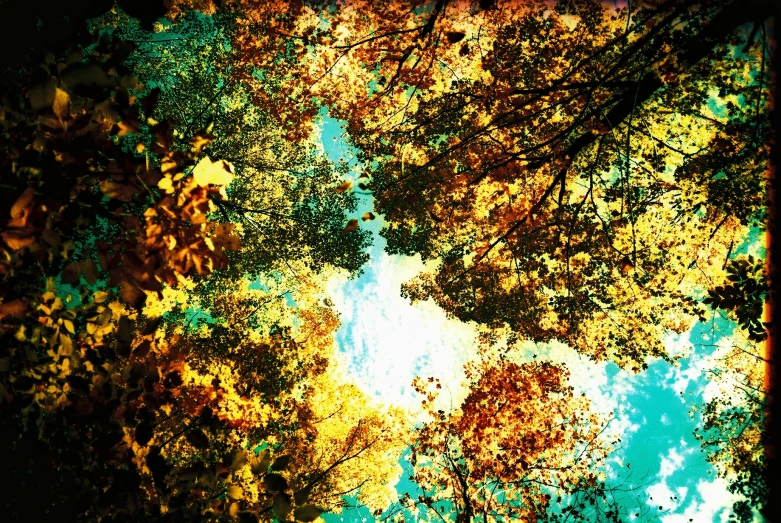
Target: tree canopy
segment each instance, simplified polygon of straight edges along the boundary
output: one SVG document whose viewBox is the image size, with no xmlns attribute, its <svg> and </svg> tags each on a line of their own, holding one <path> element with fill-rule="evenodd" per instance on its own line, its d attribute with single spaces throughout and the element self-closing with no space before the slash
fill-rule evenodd
<svg viewBox="0 0 781 523">
<path fill-rule="evenodd" d="M 772 288 L 766 260 L 747 254 L 747 245 L 773 227 L 769 214 L 775 45 L 771 1 L 645 1 L 616 6 L 608 2 L 461 0 L 328 1 L 154 0 L 140 2 L 2 3 L 3 39 L 22 30 L 20 53 L 4 53 L 0 66 L 0 436 L 14 481 L 2 508 L 10 521 L 58 517 L 78 521 L 314 521 L 355 501 L 383 519 L 455 522 L 546 521 L 626 521 L 608 462 L 620 438 L 586 397 L 575 394 L 566 365 L 543 359 L 518 362 L 526 343 L 561 342 L 589 359 L 641 373 L 655 360 L 677 365 L 666 341 L 671 333 L 688 333 L 698 321 L 720 330 L 721 360 L 708 372 L 717 394 L 696 409 L 702 423 L 695 435 L 717 472 L 740 497 L 732 516 L 749 522 L 767 505 L 767 430 L 773 386 L 769 378 Z M 361 275 L 373 237 L 357 217 L 360 201 L 374 203 L 362 221 L 379 220 L 388 255 L 420 256 L 427 269 L 399 289 L 411 302 L 432 300 L 452 318 L 476 324 L 477 358 L 466 364 L 467 394 L 447 411 L 437 403 L 441 382 L 423 375 L 410 384 L 422 397 L 423 415 L 418 419 L 363 392 L 340 364 L 339 313 L 327 294 L 330 280 Z M 357 151 L 358 165 L 330 160 L 320 143 L 319 124 L 325 113 L 345 123 L 346 139 Z M 409 479 L 424 493 L 416 499 L 396 492 L 404 452 L 410 455 Z"/>
</svg>

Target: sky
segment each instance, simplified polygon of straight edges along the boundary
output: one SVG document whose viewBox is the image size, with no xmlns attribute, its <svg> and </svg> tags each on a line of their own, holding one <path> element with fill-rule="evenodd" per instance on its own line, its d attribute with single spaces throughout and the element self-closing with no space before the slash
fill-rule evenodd
<svg viewBox="0 0 781 523">
<path fill-rule="evenodd" d="M 571 372 L 570 380 L 577 393 L 583 392 L 590 398 L 596 410 L 613 414 L 611 429 L 620 433 L 622 442 L 609 461 L 611 479 L 624 487 L 622 504 L 627 510 L 628 520 L 653 520 L 655 516 L 663 523 L 706 523 L 727 521 L 735 496 L 727 491 L 727 482 L 718 478 L 692 434 L 698 421 L 691 408 L 707 401 L 714 393 L 705 376 L 718 352 L 716 340 L 709 338 L 713 326 L 698 324 L 689 332 L 668 336 L 667 345 L 671 355 L 681 355 L 677 367 L 662 361 L 652 362 L 647 371 L 639 374 L 623 371 L 611 363 L 594 364 L 560 342 L 541 345 L 528 343 L 515 355 L 519 362 L 530 360 L 532 354 L 565 363 Z M 426 268 L 419 258 L 386 254 L 384 239 L 377 234 L 382 225 L 382 216 L 375 220 L 361 225 L 374 233 L 374 242 L 370 250 L 371 258 L 360 277 L 352 280 L 334 278 L 329 284 L 328 291 L 340 314 L 341 324 L 336 340 L 348 371 L 362 389 L 379 400 L 416 411 L 421 400 L 410 385 L 415 376 L 438 377 L 446 388 L 441 400 L 456 408 L 465 395 L 463 364 L 476 354 L 474 346 L 475 326 L 450 318 L 433 302 L 412 303 L 400 297 L 400 285 Z M 338 121 L 324 116 L 321 134 L 324 152 L 334 161 L 344 160 L 358 168 Z M 375 522 L 368 510 L 346 509 L 341 515 L 331 514 L 323 516 L 327 522 Z M 359 194 L 360 202 L 356 217 L 372 209 L 371 195 Z M 401 493 L 414 487 L 403 479 L 396 488 Z M 716 326 L 723 332 L 731 328 L 727 323 Z"/>
</svg>

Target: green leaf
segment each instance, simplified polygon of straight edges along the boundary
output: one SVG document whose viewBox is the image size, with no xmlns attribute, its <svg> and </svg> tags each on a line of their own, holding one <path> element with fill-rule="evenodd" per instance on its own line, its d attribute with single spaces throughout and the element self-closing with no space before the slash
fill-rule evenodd
<svg viewBox="0 0 781 523">
<path fill-rule="evenodd" d="M 275 471 L 281 471 L 285 470 L 290 462 L 291 458 L 289 455 L 283 455 L 274 460 L 274 461 L 271 465 L 271 469 Z"/>
<path fill-rule="evenodd" d="M 248 460 L 246 451 L 242 450 L 238 450 L 232 454 L 231 459 L 231 467 L 233 470 L 237 470 L 241 468 Z"/>
<path fill-rule="evenodd" d="M 27 92 L 27 96 L 34 111 L 51 108 L 55 99 L 56 87 L 57 83 L 55 77 L 50 77 L 50 78 L 32 86 Z"/>
<path fill-rule="evenodd" d="M 209 441 L 207 435 L 201 430 L 189 430 L 185 435 L 187 441 L 197 449 L 203 449 L 208 447 Z"/>
<path fill-rule="evenodd" d="M 60 75 L 61 82 L 70 89 L 76 89 L 83 92 L 83 88 L 89 89 L 98 88 L 104 88 L 109 86 L 111 82 L 105 71 L 97 65 L 91 64 L 76 63 L 65 68 Z"/>
<path fill-rule="evenodd" d="M 294 495 L 294 498 L 296 505 L 301 505 L 305 503 L 308 499 L 311 493 L 312 487 L 311 485 L 297 491 Z"/>
<path fill-rule="evenodd" d="M 285 492 L 279 492 L 275 497 L 272 506 L 273 510 L 277 517 L 280 521 L 284 521 L 290 513 L 292 507 L 290 497 Z"/>
<path fill-rule="evenodd" d="M 299 521 L 306 522 L 310 522 L 316 520 L 324 511 L 316 506 L 309 504 L 311 505 L 306 505 L 296 508 L 294 512 L 294 518 Z"/>
<path fill-rule="evenodd" d="M 250 461 L 251 471 L 255 474 L 260 474 L 265 472 L 269 465 L 270 461 L 270 454 L 268 450 L 263 450 L 258 456 L 254 458 Z"/>
<path fill-rule="evenodd" d="M 281 491 L 286 490 L 288 486 L 287 482 L 284 477 L 278 474 L 273 473 L 269 473 L 264 476 L 263 481 L 266 486 L 269 490 L 276 491 Z"/>
</svg>

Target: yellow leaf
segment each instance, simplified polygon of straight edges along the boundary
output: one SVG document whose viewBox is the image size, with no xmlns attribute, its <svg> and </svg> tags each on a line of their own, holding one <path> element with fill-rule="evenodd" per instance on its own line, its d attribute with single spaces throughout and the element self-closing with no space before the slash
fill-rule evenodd
<svg viewBox="0 0 781 523">
<path fill-rule="evenodd" d="M 70 97 L 68 93 L 60 88 L 56 88 L 52 108 L 55 115 L 60 121 L 65 120 L 69 116 L 70 102 Z"/>
<path fill-rule="evenodd" d="M 168 175 L 159 181 L 157 185 L 160 189 L 169 194 L 173 192 L 173 187 L 172 180 Z"/>
<path fill-rule="evenodd" d="M 191 140 L 192 149 L 196 154 L 200 154 L 205 146 L 209 144 L 213 139 L 212 137 L 199 133 L 194 136 Z"/>
<path fill-rule="evenodd" d="M 232 499 L 241 499 L 243 495 L 243 489 L 240 487 L 236 485 L 231 485 L 227 490 L 227 496 L 231 498 Z"/>
<path fill-rule="evenodd" d="M 59 338 L 61 349 L 61 353 L 65 356 L 70 356 L 73 352 L 73 347 L 72 340 L 67 336 L 61 333 L 60 332 Z"/>
<path fill-rule="evenodd" d="M 231 183 L 233 176 L 231 172 L 232 168 L 230 164 L 223 160 L 212 162 L 210 158 L 206 156 L 196 165 L 193 171 L 193 175 L 195 183 L 200 186 L 206 186 L 210 184 L 219 185 L 227 185 Z"/>
</svg>

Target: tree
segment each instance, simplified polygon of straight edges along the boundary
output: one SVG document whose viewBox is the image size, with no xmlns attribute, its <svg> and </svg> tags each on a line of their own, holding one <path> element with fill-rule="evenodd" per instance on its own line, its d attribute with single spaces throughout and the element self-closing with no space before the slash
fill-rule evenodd
<svg viewBox="0 0 781 523">
<path fill-rule="evenodd" d="M 619 10 L 597 2 L 309 2 L 271 3 L 246 0 L 87 3 L 65 16 L 62 6 L 2 4 L 30 35 L 20 56 L 3 57 L 0 105 L 0 440 L 9 451 L 8 468 L 17 481 L 3 511 L 12 519 L 132 520 L 316 520 L 323 511 L 339 511 L 348 493 L 379 514 L 392 500 L 400 469 L 395 460 L 410 439 L 403 413 L 375 405 L 341 374 L 333 338 L 339 319 L 322 291 L 333 274 L 356 275 L 367 258 L 368 233 L 359 229 L 348 166 L 325 160 L 313 130 L 322 109 L 343 120 L 364 164 L 359 189 L 373 193 L 390 254 L 417 254 L 439 265 L 401 288 L 411 300 L 433 299 L 451 315 L 480 324 L 485 343 L 562 340 L 595 360 L 609 359 L 637 371 L 665 353 L 662 338 L 723 310 L 757 342 L 767 335 L 758 313 L 769 292 L 760 264 L 731 257 L 750 228 L 765 228 L 770 96 L 770 2 L 634 2 Z M 464 521 L 621 519 L 601 469 L 613 443 L 604 433 L 608 423 L 568 386 L 566 369 L 546 362 L 518 364 L 499 358 L 469 365 L 470 391 L 457 410 L 434 411 L 434 391 L 418 379 L 431 419 L 416 431 L 411 451 L 421 498 L 401 500 L 433 519 Z M 702 443 L 732 488 L 756 505 L 764 494 L 761 442 L 765 387 L 755 345 L 737 344 L 720 379 L 746 394 L 737 398 L 728 390 L 703 408 Z M 750 517 L 746 501 L 734 507 L 737 518 Z"/>
<path fill-rule="evenodd" d="M 231 17 L 222 15 L 209 17 L 187 10 L 164 32 L 151 35 L 140 31 L 133 22 L 120 14 L 104 17 L 100 27 L 115 27 L 117 35 L 138 45 L 127 61 L 156 102 L 154 120 L 178 122 L 173 147 L 189 143 L 202 128 L 209 128 L 209 137 L 198 137 L 206 154 L 229 161 L 235 170 L 228 198 L 214 198 L 222 217 L 243 225 L 239 230 L 245 247 L 240 256 L 234 257 L 230 270 L 236 278 L 247 273 L 257 275 L 268 270 L 288 270 L 274 266 L 282 260 L 306 259 L 317 268 L 330 265 L 357 272 L 367 259 L 368 232 L 357 230 L 342 234 L 349 221 L 347 214 L 355 210 L 356 200 L 352 192 L 337 190 L 347 175 L 347 165 L 335 165 L 326 158 L 312 140 L 290 141 L 272 119 L 273 105 L 257 105 L 232 68 L 237 56 L 230 46 L 230 37 L 235 30 Z M 260 236 L 264 241 L 245 241 Z"/>
<path fill-rule="evenodd" d="M 608 358 L 639 371 L 648 357 L 665 357 L 662 339 L 667 330 L 684 331 L 700 313 L 698 301 L 721 265 L 749 224 L 762 226 L 765 201 L 764 177 L 767 167 L 769 76 L 766 22 L 771 10 L 767 1 L 745 6 L 722 1 L 695 7 L 672 2 L 636 3 L 616 11 L 605 4 L 457 2 L 441 1 L 434 3 L 412 2 L 334 4 L 318 12 L 313 6 L 283 17 L 292 32 L 254 39 L 251 23 L 234 40 L 247 64 L 243 76 L 256 93 L 263 88 L 249 74 L 273 57 L 257 57 L 267 40 L 284 41 L 302 66 L 282 78 L 268 71 L 276 87 L 302 105 L 314 99 L 348 122 L 350 136 L 365 161 L 377 208 L 387 219 L 388 251 L 439 260 L 439 269 L 406 285 L 403 292 L 413 300 L 432 298 L 453 316 L 495 327 L 507 325 L 521 338 L 564 341 L 597 360 Z M 226 6 L 250 18 L 258 13 L 254 4 L 238 2 Z"/>
<path fill-rule="evenodd" d="M 257 232 L 246 231 L 240 204 L 225 188 L 233 183 L 236 194 L 253 194 L 236 180 L 243 175 L 207 148 L 213 138 L 203 129 L 188 130 L 165 116 L 166 98 L 146 89 L 126 66 L 136 47 L 116 34 L 104 33 L 97 41 L 65 51 L 66 58 L 42 51 L 40 67 L 11 76 L 16 92 L 3 93 L 3 197 L 0 320 L 0 435 L 12 455 L 8 468 L 19 480 L 3 508 L 9 519 L 42 519 L 53 512 L 67 519 L 169 520 L 291 517 L 312 522 L 323 510 L 339 510 L 339 492 L 352 492 L 371 475 L 374 487 L 363 489 L 360 497 L 370 502 L 387 488 L 397 470 L 388 459 L 402 442 L 399 413 L 381 411 L 367 402 L 353 387 L 338 380 L 331 360 L 336 316 L 319 294 L 319 271 L 353 269 L 366 236 L 359 232 L 335 245 L 316 240 L 289 248 L 290 259 L 271 259 L 236 278 L 226 252 L 234 252 L 240 268 L 259 258 L 251 249 L 242 250 L 241 239 L 257 239 Z M 322 161 L 312 169 L 322 184 L 279 182 L 299 199 L 284 203 L 284 195 L 274 194 L 279 204 L 309 209 L 322 227 L 330 225 L 317 207 L 319 195 L 340 237 L 351 198 L 326 185 L 336 174 Z M 323 396 L 351 403 L 325 420 Z M 297 307 L 279 305 L 285 294 L 293 294 Z M 292 153 L 301 166 L 313 155 Z M 286 279 L 276 271 L 285 265 L 292 272 Z M 289 287 L 289 292 L 271 291 L 272 284 Z M 262 302 L 278 310 L 262 315 Z M 354 260 L 340 249 L 358 249 Z M 307 233 L 283 241 L 307 241 Z"/>
<path fill-rule="evenodd" d="M 719 346 L 713 358 L 713 367 L 709 370 L 710 378 L 708 398 L 704 404 L 694 406 L 693 414 L 700 416 L 702 423 L 694 433 L 709 461 L 714 467 L 718 476 L 727 480 L 729 492 L 739 495 L 743 498 L 733 504 L 731 518 L 741 522 L 753 521 L 756 514 L 769 515 L 768 458 L 774 443 L 768 438 L 767 421 L 772 396 L 768 389 L 767 369 L 770 362 L 763 343 L 757 341 L 750 331 L 736 329 L 731 333 L 724 333 Z"/>
<path fill-rule="evenodd" d="M 555 520 L 559 517 L 597 517 L 619 521 L 619 512 L 614 505 L 605 505 L 603 461 L 610 451 L 612 442 L 605 433 L 609 420 L 592 413 L 586 397 L 575 397 L 568 383 L 566 369 L 549 362 L 517 364 L 506 361 L 481 361 L 466 368 L 471 390 L 460 406 L 450 413 L 435 409 L 434 402 L 442 385 L 433 378 L 416 380 L 414 387 L 425 396 L 423 403 L 431 420 L 418 429 L 412 448 L 411 460 L 414 478 L 424 493 L 419 499 L 404 498 L 401 505 L 421 510 L 430 520 L 467 522 L 478 521 Z"/>
</svg>

